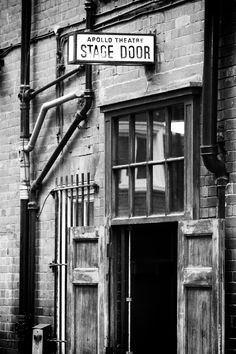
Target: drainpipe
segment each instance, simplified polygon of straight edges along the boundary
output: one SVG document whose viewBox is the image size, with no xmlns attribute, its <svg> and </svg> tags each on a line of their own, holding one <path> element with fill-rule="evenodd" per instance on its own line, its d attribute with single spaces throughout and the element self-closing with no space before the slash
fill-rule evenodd
<svg viewBox="0 0 236 354">
<path fill-rule="evenodd" d="M 80 123 L 87 118 L 87 113 L 91 107 L 93 98 L 92 83 L 92 69 L 91 65 L 86 65 L 85 70 L 86 80 L 84 98 L 84 103 L 82 109 L 77 113 L 73 122 L 38 178 L 32 186 L 30 191 L 29 166 L 29 153 L 36 140 L 47 110 L 52 107 L 49 105 L 55 103 L 55 106 L 64 102 L 65 97 L 57 99 L 52 102 L 45 105 L 36 125 L 31 142 L 29 144 L 29 104 L 31 99 L 44 89 L 40 89 L 36 92 L 32 93 L 29 86 L 30 50 L 31 12 L 31 0 L 22 0 L 22 34 L 21 57 L 21 84 L 19 96 L 21 103 L 21 145 L 22 145 L 20 158 L 21 162 L 20 169 L 21 173 L 20 194 L 20 276 L 19 303 L 19 315 L 17 327 L 19 338 L 19 347 L 18 349 L 20 354 L 30 354 L 32 350 L 32 328 L 34 324 L 34 294 L 35 290 L 34 285 L 35 246 L 34 242 L 35 236 L 36 217 L 38 208 L 37 203 L 37 191 L 43 180 L 65 145 Z M 87 30 L 91 30 L 93 2 L 92 0 L 87 0 L 85 6 L 87 13 Z M 75 73 L 76 69 L 70 73 L 63 75 L 63 79 Z M 56 81 L 62 81 L 59 77 Z M 52 85 L 48 84 L 46 88 Z"/>
<path fill-rule="evenodd" d="M 85 68 L 85 84 L 84 101 L 82 109 L 75 114 L 75 118 L 71 125 L 56 148 L 38 177 L 31 185 L 31 193 L 36 193 L 40 188 L 44 179 L 50 170 L 59 155 L 78 126 L 79 127 L 83 121 L 85 121 L 87 117 L 87 113 L 91 107 L 93 99 L 92 80 L 92 65 L 86 63 Z M 92 0 L 85 0 L 85 9 L 87 13 L 86 18 L 86 30 L 89 31 L 92 29 L 93 23 L 93 7 L 94 5 Z"/>
<path fill-rule="evenodd" d="M 75 131 L 77 127 L 79 127 L 82 121 L 86 120 L 87 116 L 87 113 L 91 107 L 93 99 L 93 94 L 92 90 L 86 89 L 84 95 L 84 99 L 85 101 L 81 110 L 81 111 L 77 112 L 75 116 L 75 118 L 71 125 L 54 151 L 43 169 L 40 174 L 35 181 L 34 180 L 31 186 L 31 193 L 35 193 L 38 189 L 39 190 L 44 179 L 53 165 L 59 155 L 72 135 Z"/>
<path fill-rule="evenodd" d="M 28 273 L 29 261 L 28 257 L 29 245 L 29 221 L 28 217 L 29 183 L 29 154 L 24 152 L 21 148 L 20 163 L 20 264 L 19 287 L 19 314 L 17 328 L 19 339 L 19 353 L 30 353 L 31 336 L 32 318 L 32 314 L 29 307 L 28 277 Z M 19 97 L 21 101 L 20 106 L 20 137 L 22 147 L 29 140 L 29 102 L 26 93 L 29 89 L 30 75 L 30 43 L 31 21 L 31 0 L 22 0 L 21 31 L 21 81 Z"/>
<path fill-rule="evenodd" d="M 83 97 L 76 92 L 73 92 L 68 94 L 48 102 L 44 103 L 41 108 L 32 133 L 29 141 L 27 145 L 23 147 L 25 152 L 29 152 L 33 150 L 39 133 L 44 120 L 47 112 L 49 109 L 57 106 L 69 101 L 78 98 L 79 98 Z"/>
<path fill-rule="evenodd" d="M 59 83 L 67 78 L 71 77 L 73 75 L 82 71 L 84 67 L 85 66 L 81 65 L 80 66 L 73 70 L 61 76 L 54 80 L 42 87 L 36 90 L 30 90 L 28 91 L 29 97 L 30 101 L 31 100 L 37 96 L 38 94 L 55 85 Z"/>
<path fill-rule="evenodd" d="M 92 79 L 92 65 L 85 65 L 85 91 L 83 96 L 84 98 L 82 109 L 75 114 L 75 118 L 53 153 L 49 159 L 45 166 L 36 180 L 32 183 L 30 191 L 30 199 L 29 206 L 34 212 L 31 214 L 29 223 L 30 225 L 30 234 L 32 239 L 35 234 L 36 222 L 37 199 L 37 195 L 44 179 L 56 160 L 70 138 L 78 127 L 86 120 L 88 111 L 89 111 L 92 105 L 93 100 Z M 93 0 L 86 0 L 85 4 L 85 8 L 87 13 L 86 26 L 87 30 L 91 30 L 92 26 L 92 22 Z M 41 119 L 40 117 L 38 125 L 40 130 L 40 125 L 43 118 L 43 113 Z M 38 127 L 35 134 L 32 134 L 36 137 L 38 133 Z M 35 141 L 35 137 L 33 139 L 33 144 Z"/>
<path fill-rule="evenodd" d="M 218 52 L 219 48 L 218 44 L 219 26 L 219 1 L 215 1 L 205 0 L 205 17 L 204 40 L 204 57 L 203 80 L 203 130 L 202 128 L 203 136 L 203 143 L 201 147 L 201 155 L 205 165 L 208 170 L 216 175 L 218 188 L 218 204 L 219 217 L 224 217 L 225 201 L 224 202 L 225 188 L 228 179 L 224 161 L 219 158 L 219 154 L 217 142 L 217 107 L 218 85 Z"/>
</svg>

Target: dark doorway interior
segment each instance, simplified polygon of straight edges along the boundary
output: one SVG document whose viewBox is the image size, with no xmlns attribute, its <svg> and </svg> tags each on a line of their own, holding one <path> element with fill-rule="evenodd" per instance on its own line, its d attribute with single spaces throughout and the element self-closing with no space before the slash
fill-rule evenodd
<svg viewBox="0 0 236 354">
<path fill-rule="evenodd" d="M 132 290 L 131 333 L 131 348 L 134 354 L 153 353 L 169 353 L 173 354 L 176 353 L 177 339 L 176 341 L 177 307 L 177 224 L 159 224 L 161 225 L 138 227 L 134 228 L 132 238 L 131 256 L 132 260 Z"/>
<path fill-rule="evenodd" d="M 119 273 L 117 275 L 117 325 L 118 335 L 121 339 L 121 345 L 120 349 L 122 354 L 130 351 L 134 354 L 155 353 L 161 354 L 166 353 L 176 354 L 177 350 L 177 242 L 177 223 L 164 223 L 160 224 L 153 224 L 134 226 L 129 230 L 125 229 L 118 233 L 121 241 L 117 243 L 117 268 Z M 131 289 L 131 305 L 129 306 L 127 301 L 129 288 Z M 130 326 L 128 323 L 130 317 Z"/>
</svg>

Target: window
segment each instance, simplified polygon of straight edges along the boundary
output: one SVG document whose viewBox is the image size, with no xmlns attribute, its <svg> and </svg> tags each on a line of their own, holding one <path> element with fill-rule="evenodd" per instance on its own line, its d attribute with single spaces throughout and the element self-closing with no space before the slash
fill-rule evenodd
<svg viewBox="0 0 236 354">
<path fill-rule="evenodd" d="M 187 214 L 191 217 L 198 207 L 198 185 L 199 131 L 199 95 L 199 88 L 195 92 L 189 88 L 188 95 L 184 94 L 184 89 L 172 93 L 152 96 L 153 100 L 149 97 L 145 102 L 145 98 L 138 101 L 127 102 L 124 108 L 117 109 L 118 104 L 112 109 L 112 105 L 102 108 L 107 117 L 107 135 L 111 137 L 107 140 L 107 157 L 110 161 L 105 165 L 110 168 L 107 181 L 107 197 L 111 196 L 110 202 L 112 218 L 126 218 L 162 216 L 177 214 Z"/>
</svg>

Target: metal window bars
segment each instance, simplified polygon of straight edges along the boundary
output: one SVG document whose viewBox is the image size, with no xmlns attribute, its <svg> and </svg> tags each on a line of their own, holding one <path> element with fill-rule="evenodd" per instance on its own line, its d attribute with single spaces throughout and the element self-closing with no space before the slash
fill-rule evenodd
<svg viewBox="0 0 236 354">
<path fill-rule="evenodd" d="M 54 324 L 54 333 L 55 341 L 57 344 L 57 354 L 66 354 L 66 308 L 67 270 L 67 258 L 68 236 L 68 231 L 70 227 L 83 226 L 92 226 L 94 223 L 94 195 L 98 189 L 98 185 L 94 181 L 90 179 L 90 173 L 80 175 L 79 174 L 62 177 L 56 180 L 56 185 L 52 192 L 55 202 L 55 251 L 54 260 L 50 265 L 55 274 L 55 283 Z"/>
</svg>

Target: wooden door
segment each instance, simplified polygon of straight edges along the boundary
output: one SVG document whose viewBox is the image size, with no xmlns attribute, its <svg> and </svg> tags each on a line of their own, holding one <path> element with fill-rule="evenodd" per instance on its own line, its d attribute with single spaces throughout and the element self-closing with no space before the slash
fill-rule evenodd
<svg viewBox="0 0 236 354">
<path fill-rule="evenodd" d="M 67 353 L 80 354 L 95 354 L 99 353 L 99 330 L 101 333 L 101 328 L 99 328 L 99 305 L 102 301 L 99 289 L 100 280 L 99 267 L 99 241 L 100 237 L 94 227 L 72 227 L 70 231 L 68 254 L 68 281 L 67 304 Z"/>
<path fill-rule="evenodd" d="M 204 220 L 187 221 L 183 221 L 179 223 L 178 257 L 179 261 L 178 270 L 178 354 L 220 354 L 224 353 L 223 337 L 224 329 L 224 307 L 223 284 L 224 275 L 223 271 L 224 249 L 224 224 L 223 220 L 215 219 L 202 219 Z"/>
</svg>

